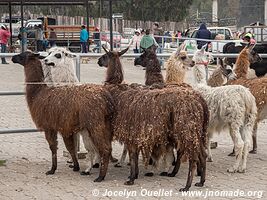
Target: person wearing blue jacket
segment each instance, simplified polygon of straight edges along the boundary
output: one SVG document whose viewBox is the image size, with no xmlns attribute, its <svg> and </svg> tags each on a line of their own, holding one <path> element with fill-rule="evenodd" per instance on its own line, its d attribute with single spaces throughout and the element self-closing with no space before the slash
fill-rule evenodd
<svg viewBox="0 0 267 200">
<path fill-rule="evenodd" d="M 204 23 L 203 22 L 200 26 L 199 30 L 197 31 L 196 38 L 203 39 L 209 39 L 210 41 L 211 37 L 211 32 L 209 31 Z M 197 48 L 200 49 L 206 44 L 210 42 L 208 41 L 197 41 Z"/>
<path fill-rule="evenodd" d="M 81 26 L 82 30 L 80 32 L 80 40 L 82 49 L 82 53 L 86 53 L 88 52 L 87 50 L 87 46 L 89 35 L 89 34 L 85 28 L 85 26 L 83 25 Z"/>
</svg>

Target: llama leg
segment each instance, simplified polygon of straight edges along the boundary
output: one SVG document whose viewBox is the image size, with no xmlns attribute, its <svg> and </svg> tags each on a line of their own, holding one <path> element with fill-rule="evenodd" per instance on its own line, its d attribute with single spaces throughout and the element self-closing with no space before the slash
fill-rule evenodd
<svg viewBox="0 0 267 200">
<path fill-rule="evenodd" d="M 122 167 L 122 165 L 125 161 L 127 154 L 127 147 L 125 144 L 123 150 L 121 157 L 120 162 L 115 165 L 115 167 Z"/>
<path fill-rule="evenodd" d="M 76 146 L 78 145 L 75 145 L 75 138 L 76 136 L 74 135 L 72 135 L 68 137 L 63 137 L 63 138 L 65 145 L 71 156 L 73 161 L 73 171 L 79 171 L 80 169 L 77 157 L 77 151 Z"/>
<path fill-rule="evenodd" d="M 227 155 L 233 157 L 236 155 L 235 152 L 235 147 L 233 147 L 233 149 L 231 153 Z M 234 140 L 233 135 L 231 133 L 230 135 L 232 139 L 233 142 Z M 230 127 L 229 132 L 231 132 L 230 128 L 231 129 Z M 240 131 L 241 131 L 241 130 L 240 129 Z"/>
<path fill-rule="evenodd" d="M 211 141 L 209 137 L 208 138 L 208 145 L 207 150 L 208 156 L 207 161 L 209 162 L 213 162 L 211 150 Z"/>
<path fill-rule="evenodd" d="M 196 161 L 192 160 L 189 160 L 189 170 L 187 180 L 186 186 L 185 187 L 180 189 L 179 191 L 188 191 L 191 186 L 192 182 L 196 167 Z"/>
<path fill-rule="evenodd" d="M 201 153 L 200 151 L 198 166 L 199 164 L 198 169 L 198 174 L 200 171 L 200 177 L 201 175 L 200 182 L 195 184 L 195 186 L 199 187 L 203 187 L 205 181 L 206 173 L 206 155 L 205 150 L 203 147 Z"/>
<path fill-rule="evenodd" d="M 100 164 L 99 166 L 100 161 L 100 158 L 98 153 L 97 153 L 94 163 L 93 168 L 99 168 Z"/>
<path fill-rule="evenodd" d="M 249 153 L 254 154 L 258 153 L 257 152 L 257 132 L 258 124 L 256 121 L 255 124 L 253 128 L 253 133 L 252 138 L 253 144 L 253 148 L 250 152 L 249 150 Z"/>
<path fill-rule="evenodd" d="M 234 147 L 232 151 L 229 155 L 228 153 L 228 156 L 233 156 L 231 157 L 235 156 L 235 152 Z"/>
<path fill-rule="evenodd" d="M 148 171 L 150 172 L 145 173 L 144 176 L 146 176 L 150 177 L 154 176 L 155 171 L 157 171 L 156 168 L 156 167 L 158 164 L 159 160 L 157 160 L 151 156 L 150 159 L 152 160 L 152 164 L 149 164 L 148 167 Z"/>
<path fill-rule="evenodd" d="M 77 147 L 78 143 L 77 141 L 80 139 L 80 134 L 75 134 L 74 136 L 75 146 L 76 151 L 75 149 L 76 153 L 76 157 L 78 158 L 78 145 Z M 67 163 L 73 163 L 73 161 L 71 157 L 68 161 L 67 159 Z"/>
<path fill-rule="evenodd" d="M 134 180 L 138 178 L 138 152 L 136 147 L 131 147 L 128 149 L 130 160 L 131 168 L 130 173 L 129 180 L 124 183 L 126 185 L 132 185 L 134 184 Z"/>
<path fill-rule="evenodd" d="M 94 182 L 101 182 L 105 178 L 107 171 L 110 158 L 112 149 L 111 147 L 111 143 L 109 144 L 104 144 L 106 145 L 104 150 L 99 149 L 100 161 L 100 172 L 98 178 L 95 179 Z"/>
<path fill-rule="evenodd" d="M 92 155 L 93 154 L 88 152 L 87 154 L 88 166 L 85 170 L 86 171 L 83 171 L 79 174 L 84 175 L 89 175 L 92 173 L 90 173 L 94 163 L 93 164 L 94 156 Z"/>
<path fill-rule="evenodd" d="M 228 172 L 233 173 L 237 171 L 238 167 L 239 166 L 242 159 L 243 150 L 244 146 L 244 142 L 242 138 L 241 139 L 241 134 L 239 132 L 239 127 L 235 126 L 231 126 L 230 131 L 231 136 L 233 140 L 235 152 L 236 158 L 235 164 L 227 170 Z"/>
<path fill-rule="evenodd" d="M 119 162 L 117 161 L 119 160 L 114 157 L 113 156 L 111 153 L 110 160 L 113 164 L 114 163 Z"/>
<path fill-rule="evenodd" d="M 168 145 L 167 147 L 167 151 L 164 161 L 163 165 L 164 167 L 164 171 L 160 173 L 160 176 L 168 176 L 168 174 L 172 168 L 172 165 L 174 161 L 175 163 L 175 158 L 173 150 L 173 146 L 172 145 Z"/>
<path fill-rule="evenodd" d="M 170 177 L 174 177 L 178 172 L 180 167 L 181 161 L 181 159 L 183 155 L 183 151 L 181 151 L 180 148 L 177 152 L 177 159 L 175 163 L 175 166 L 173 170 L 170 174 L 167 175 Z"/>
<path fill-rule="evenodd" d="M 51 131 L 51 130 L 49 131 L 45 131 L 45 135 L 46 139 L 49 144 L 50 149 L 52 154 L 52 165 L 51 170 L 47 171 L 46 174 L 47 175 L 49 175 L 54 174 L 57 168 L 57 144 L 58 146 L 57 137 L 57 132 L 55 131 Z"/>
<path fill-rule="evenodd" d="M 93 181 L 96 182 L 101 182 L 105 177 L 107 172 L 110 156 L 111 156 L 112 148 L 111 140 L 112 140 L 110 129 L 110 125 L 108 124 L 101 124 L 98 126 L 102 128 L 100 130 L 98 127 L 90 133 L 90 138 L 96 150 L 99 154 L 100 160 L 100 169 L 99 176 Z"/>
<path fill-rule="evenodd" d="M 245 126 L 242 133 L 244 142 L 243 155 L 243 156 L 241 164 L 238 169 L 238 172 L 243 173 L 246 171 L 247 156 L 248 156 L 250 146 L 251 142 L 250 144 L 251 138 L 251 128 Z"/>
</svg>

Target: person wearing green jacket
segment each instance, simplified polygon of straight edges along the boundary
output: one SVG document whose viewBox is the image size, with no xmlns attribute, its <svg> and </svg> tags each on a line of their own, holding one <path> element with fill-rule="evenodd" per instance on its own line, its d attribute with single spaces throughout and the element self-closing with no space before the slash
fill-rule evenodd
<svg viewBox="0 0 267 200">
<path fill-rule="evenodd" d="M 140 44 L 141 52 L 145 49 L 146 49 L 152 46 L 153 45 L 159 46 L 158 45 L 156 41 L 155 42 L 154 36 L 153 38 L 150 34 L 150 29 L 147 29 L 145 32 L 145 34 L 142 38 Z"/>
</svg>

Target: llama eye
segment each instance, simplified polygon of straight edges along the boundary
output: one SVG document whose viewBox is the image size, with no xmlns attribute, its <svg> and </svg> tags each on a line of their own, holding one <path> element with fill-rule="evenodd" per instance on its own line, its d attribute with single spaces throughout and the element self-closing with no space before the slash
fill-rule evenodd
<svg viewBox="0 0 267 200">
<path fill-rule="evenodd" d="M 61 58 L 61 54 L 60 53 L 56 53 L 58 54 L 55 54 L 55 57 L 59 59 Z"/>
</svg>

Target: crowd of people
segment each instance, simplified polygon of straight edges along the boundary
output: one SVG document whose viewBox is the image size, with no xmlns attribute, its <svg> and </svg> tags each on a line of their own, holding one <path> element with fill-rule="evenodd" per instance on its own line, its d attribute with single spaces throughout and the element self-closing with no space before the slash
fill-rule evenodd
<svg viewBox="0 0 267 200">
<path fill-rule="evenodd" d="M 151 29 L 136 29 L 128 45 L 134 53 L 140 53 L 153 45 L 157 46 L 157 53 L 162 53 L 163 49 L 167 49 L 171 48 L 171 43 L 176 44 L 183 37 L 188 37 L 189 30 L 183 32 L 179 31 L 164 31 L 162 27 L 160 27 L 158 22 L 154 22 Z M 56 45 L 57 35 L 53 28 L 49 29 L 48 33 L 45 33 L 42 25 L 36 25 L 31 30 L 35 30 L 30 33 L 34 35 L 30 36 L 34 39 L 34 43 L 37 51 L 45 51 L 48 46 L 52 47 Z M 203 22 L 200 26 L 195 37 L 202 40 L 197 40 L 197 48 L 199 49 L 210 41 L 204 41 L 206 40 L 211 40 L 212 36 L 211 32 L 207 28 L 207 27 Z M 81 25 L 80 36 L 81 52 L 86 54 L 89 50 L 89 40 L 90 34 L 87 30 L 85 25 Z M 8 41 L 11 35 L 9 30 L 7 26 L 3 24 L 0 29 L 0 35 L 1 53 L 7 52 Z M 99 28 L 96 26 L 92 36 L 95 46 L 92 50 L 95 52 L 99 53 L 101 48 L 101 37 Z M 236 39 L 243 39 L 244 42 L 256 43 L 254 34 L 250 32 L 246 33 L 235 32 Z M 3 56 L 2 58 L 1 56 L 2 64 L 8 64 Z M 21 40 L 21 36 L 19 35 L 19 39 Z"/>
</svg>

